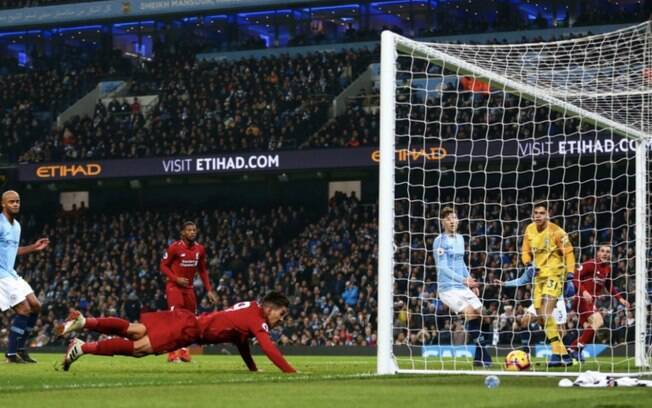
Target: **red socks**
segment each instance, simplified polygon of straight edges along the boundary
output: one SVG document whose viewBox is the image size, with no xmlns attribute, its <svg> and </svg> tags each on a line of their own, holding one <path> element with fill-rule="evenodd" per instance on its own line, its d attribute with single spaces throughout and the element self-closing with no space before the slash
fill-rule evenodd
<svg viewBox="0 0 652 408">
<path fill-rule="evenodd" d="M 127 330 L 129 326 L 129 322 L 125 320 L 112 317 L 107 318 L 86 318 L 85 328 L 89 330 L 105 334 L 112 335 L 117 335 L 123 337 L 127 337 Z"/>
<path fill-rule="evenodd" d="M 583 330 L 581 335 L 578 339 L 574 340 L 571 347 L 575 348 L 580 344 L 583 346 L 592 342 L 595 332 L 591 326 L 589 326 Z"/>
<path fill-rule="evenodd" d="M 134 343 L 133 341 L 120 338 L 114 338 L 97 342 L 95 342 L 82 344 L 82 350 L 85 354 L 89 354 L 111 356 L 116 355 L 133 356 L 134 347 Z"/>
<path fill-rule="evenodd" d="M 95 342 L 86 343 L 82 346 L 82 350 L 85 354 L 89 354 L 111 356 L 116 355 L 133 356 L 134 348 L 134 342 L 123 338 L 111 338 L 111 339 Z M 127 332 L 129 325 L 128 321 L 121 319 L 112 317 L 106 318 L 90 318 L 86 318 L 85 328 L 89 330 L 109 335 L 114 335 L 123 337 L 127 337 Z"/>
</svg>

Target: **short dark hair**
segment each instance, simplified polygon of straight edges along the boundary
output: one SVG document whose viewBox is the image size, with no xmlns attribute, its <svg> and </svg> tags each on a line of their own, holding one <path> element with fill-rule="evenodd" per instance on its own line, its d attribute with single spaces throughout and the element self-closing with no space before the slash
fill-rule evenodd
<svg viewBox="0 0 652 408">
<path fill-rule="evenodd" d="M 547 211 L 548 209 L 548 204 L 546 201 L 542 200 L 540 201 L 535 202 L 532 208 L 534 209 L 542 207 Z"/>
<path fill-rule="evenodd" d="M 606 242 L 605 240 L 605 242 L 601 242 L 596 246 L 596 250 L 604 246 L 609 247 L 611 250 L 611 246 L 612 246 L 610 242 Z"/>
<path fill-rule="evenodd" d="M 191 226 L 195 226 L 196 228 L 196 224 L 192 221 L 185 221 L 182 225 L 181 231 L 182 229 L 183 231 L 186 227 Z"/>
<path fill-rule="evenodd" d="M 455 213 L 455 211 L 452 207 L 448 206 L 442 209 L 440 213 L 440 219 L 444 219 L 445 218 L 449 215 L 453 213 Z"/>
<path fill-rule="evenodd" d="M 277 292 L 273 291 L 267 293 L 262 300 L 263 305 L 271 305 L 278 308 L 283 307 L 288 308 L 290 303 L 288 298 L 284 294 Z"/>
</svg>

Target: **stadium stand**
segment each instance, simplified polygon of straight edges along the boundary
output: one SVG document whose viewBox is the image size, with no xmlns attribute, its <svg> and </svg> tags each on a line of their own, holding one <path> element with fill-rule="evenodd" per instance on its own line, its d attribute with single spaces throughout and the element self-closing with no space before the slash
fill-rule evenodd
<svg viewBox="0 0 652 408">
<path fill-rule="evenodd" d="M 36 141 L 19 159 L 24 162 L 32 162 L 94 158 L 127 158 L 181 154 L 193 154 L 245 150 L 273 150 L 281 148 L 297 148 L 327 120 L 329 102 L 363 70 L 370 64 L 373 55 L 371 51 L 349 51 L 338 53 L 324 52 L 295 57 L 285 56 L 260 60 L 251 59 L 236 61 L 198 62 L 191 56 L 180 58 L 175 54 L 164 55 L 145 65 L 134 74 L 136 85 L 131 91 L 134 95 L 157 94 L 160 100 L 146 117 L 136 106 L 126 106 L 123 100 L 115 100 L 105 107 L 97 105 L 94 117 L 74 118 Z M 29 137 L 21 137 L 21 129 L 16 129 L 17 139 L 23 141 Z M 17 148 L 9 146 L 11 156 Z"/>
<path fill-rule="evenodd" d="M 222 309 L 238 301 L 251 298 L 273 289 L 285 289 L 292 299 L 290 315 L 284 329 L 273 334 L 282 345 L 367 346 L 375 345 L 376 292 L 377 206 L 362 204 L 357 197 L 338 193 L 330 200 L 326 213 L 309 215 L 305 209 L 282 206 L 266 211 L 251 209 L 230 210 L 208 209 L 193 211 L 136 211 L 112 215 L 82 208 L 69 212 L 59 212 L 50 222 L 39 222 L 32 216 L 23 216 L 27 240 L 42 236 L 50 236 L 54 245 L 43 253 L 20 258 L 17 269 L 33 286 L 44 305 L 37 327 L 38 335 L 33 342 L 34 347 L 61 343 L 52 335 L 54 324 L 64 318 L 70 308 L 79 308 L 92 315 L 118 315 L 135 321 L 141 311 L 166 309 L 162 279 L 158 266 L 162 251 L 176 235 L 182 220 L 195 219 L 201 231 L 200 240 L 208 250 L 210 275 L 220 298 L 217 308 Z M 427 329 L 411 332 L 401 330 L 395 333 L 397 343 L 403 342 L 409 334 L 412 344 L 461 344 L 464 340 L 463 321 L 450 315 L 446 307 L 436 299 L 434 277 L 426 285 L 410 284 L 415 290 L 408 305 L 398 301 L 395 305 L 397 326 L 421 327 L 421 322 L 409 326 L 409 318 L 422 318 L 416 311 L 426 310 Z M 608 238 L 607 233 L 628 235 L 624 200 L 632 199 L 623 194 L 610 199 L 606 195 L 565 206 L 566 225 L 576 246 L 584 249 L 579 260 L 589 259 L 591 244 Z M 484 267 L 489 271 L 485 283 L 495 277 L 514 278 L 517 251 L 512 240 L 499 238 L 498 226 L 477 221 L 470 225 L 462 222 L 461 231 L 471 231 L 475 237 L 487 228 L 490 239 L 474 238 L 469 242 L 474 255 L 470 260 L 471 274 L 481 280 Z M 501 345 L 520 341 L 513 335 L 522 329 L 518 323 L 530 301 L 530 288 L 503 292 L 500 307 L 495 287 L 485 286 L 485 302 L 487 317 L 483 330 L 499 335 Z M 634 323 L 627 311 L 613 305 L 606 297 L 598 305 L 607 323 L 598 333 L 598 341 L 614 344 L 625 342 L 633 330 L 625 330 Z M 633 281 L 625 281 L 624 259 L 631 258 L 631 248 L 621 245 L 614 248 L 614 282 L 628 297 L 633 289 Z M 610 208 L 624 208 L 613 215 L 623 222 L 614 230 L 605 229 L 593 216 L 578 216 L 595 208 L 606 211 Z M 515 204 L 501 210 L 515 211 L 513 223 L 502 222 L 502 232 L 507 235 L 529 220 L 528 206 Z M 487 219 L 497 219 L 502 207 L 489 203 L 484 209 Z M 201 312 L 213 310 L 197 280 Z M 566 333 L 573 336 L 577 321 L 576 312 L 570 310 Z M 473 208 L 459 207 L 463 221 L 471 213 L 478 219 L 479 204 Z M 431 245 L 438 227 L 434 225 L 427 241 L 413 245 Z M 559 216 L 562 210 L 557 201 L 550 211 Z M 424 265 L 432 265 L 432 256 L 423 259 Z M 399 288 L 407 282 L 397 275 Z M 6 341 L 6 331 L 0 335 L 0 344 Z M 2 315 L 3 328 L 10 315 Z M 534 330 L 533 336 L 542 336 L 540 331 Z"/>
<path fill-rule="evenodd" d="M 53 58 L 35 57 L 32 70 L 19 67 L 12 59 L 0 59 L 0 158 L 13 162 L 73 161 L 90 158 L 131 158 L 238 151 L 373 146 L 378 145 L 377 95 L 371 94 L 350 100 L 346 114 L 329 120 L 328 107 L 333 98 L 378 58 L 378 51 L 361 49 L 233 61 L 197 62 L 195 54 L 211 45 L 198 43 L 184 49 L 171 41 L 159 45 L 152 62 L 128 60 L 117 54 L 82 55 L 70 50 Z M 166 309 L 163 280 L 157 266 L 163 249 L 176 235 L 181 220 L 196 219 L 209 254 L 211 276 L 220 297 L 219 309 L 274 288 L 285 288 L 292 300 L 291 314 L 283 330 L 273 335 L 280 344 L 322 345 L 326 346 L 375 345 L 377 208 L 337 193 L 324 213 L 309 214 L 303 209 L 282 206 L 272 210 L 211 208 L 199 211 L 136 211 L 114 214 L 84 208 L 58 213 L 45 222 L 29 214 L 21 215 L 25 242 L 44 235 L 52 238 L 52 248 L 20 259 L 16 269 L 35 289 L 44 306 L 32 347 L 62 343 L 53 336 L 53 328 L 73 306 L 93 315 L 119 315 L 135 321 L 141 311 Z M 408 302 L 395 304 L 397 326 L 416 327 L 408 322 L 425 309 L 428 330 L 395 332 L 397 345 L 410 336 L 412 344 L 461 344 L 464 340 L 464 324 L 435 299 L 436 287 L 425 285 Z M 473 139 L 493 120 L 512 121 L 520 101 L 497 93 L 458 97 L 451 91 L 440 108 L 427 110 L 433 118 L 460 113 L 468 118 L 469 128 L 427 129 L 431 137 Z M 136 102 L 127 103 L 122 97 L 96 107 L 92 117 L 76 117 L 58 127 L 52 125 L 56 116 L 101 81 L 115 77 L 131 81 L 130 96 L 156 94 L 160 99 L 147 115 Z M 589 248 L 591 244 L 610 238 L 598 219 L 580 216 L 599 209 L 632 208 L 624 194 L 605 199 L 606 194 L 565 207 L 566 227 L 578 247 Z M 525 329 L 518 322 L 530 297 L 529 287 L 502 295 L 501 302 L 488 302 L 484 331 L 496 333 L 501 344 L 514 341 L 512 332 Z M 487 277 L 516 277 L 515 241 L 499 240 L 471 240 L 473 253 L 486 252 L 487 258 L 471 258 L 472 275 L 480 279 L 483 268 L 494 269 Z M 598 334 L 599 342 L 622 343 L 633 334 L 631 313 L 605 302 L 598 304 L 607 324 Z M 461 229 L 475 236 L 487 233 L 486 228 L 503 230 L 488 235 L 496 237 L 522 229 L 526 206 L 519 206 L 512 223 L 463 225 Z M 523 121 L 552 117 L 555 126 L 577 130 L 578 124 L 550 111 L 519 110 Z M 577 24 L 631 21 L 637 16 L 591 13 L 578 17 Z M 613 236 L 633 233 L 625 228 L 632 214 L 613 212 Z M 0 1 L 0 9 L 67 3 L 63 1 L 5 1 Z M 624 262 L 614 263 L 615 284 L 627 293 L 633 290 L 631 281 L 624 282 Z M 298 34 L 289 41 L 291 45 L 322 44 L 335 39 Z M 377 40 L 379 32 L 350 30 L 343 41 Z M 475 219 L 499 219 L 500 206 L 488 203 Z M 468 31 L 468 27 L 451 24 L 449 31 L 432 30 L 420 33 L 425 36 Z M 615 247 L 614 259 L 632 258 L 631 247 Z M 237 45 L 242 49 L 263 47 L 259 39 Z M 200 291 L 200 312 L 214 309 Z M 570 311 L 567 332 L 577 325 L 577 315 Z M 0 315 L 0 327 L 7 328 L 12 314 Z M 463 209 L 460 218 L 465 220 L 475 209 Z M 5 346 L 7 332 L 0 332 L 0 348 Z M 517 137 L 516 130 L 500 132 L 505 137 Z M 469 114 L 485 104 L 493 109 Z M 488 285 L 488 298 L 499 298 Z M 543 40 L 538 37 L 522 38 L 522 42 Z M 423 265 L 432 265 L 432 258 L 426 255 Z M 454 202 L 453 197 L 441 197 L 442 202 Z M 517 136 L 529 138 L 535 135 L 522 132 Z M 560 215 L 562 209 L 553 207 L 552 214 Z M 502 29 L 522 28 L 506 24 Z M 426 249 L 432 242 L 421 242 Z"/>
<path fill-rule="evenodd" d="M 107 106 L 97 106 L 93 117 L 76 117 L 49 132 L 40 127 L 41 137 L 34 138 L 29 130 L 12 124 L 18 120 L 12 112 L 5 114 L 12 133 L 5 150 L 6 157 L 24 162 L 35 162 L 108 158 L 132 158 L 186 154 L 307 148 L 375 146 L 378 142 L 377 96 L 365 95 L 351 100 L 345 116 L 328 120 L 328 107 L 334 96 L 347 86 L 371 63 L 377 61 L 377 50 L 360 49 L 336 53 L 322 52 L 296 57 L 286 56 L 234 61 L 197 62 L 191 53 L 181 55 L 164 53 L 151 62 L 134 67 L 124 64 L 113 74 L 133 71 L 132 95 L 157 94 L 160 100 L 146 116 L 135 106 L 127 106 L 123 99 L 113 101 Z M 496 92 L 489 95 L 465 94 L 463 98 L 456 98 L 455 84 L 449 83 L 440 108 L 432 109 L 439 101 L 429 100 L 428 118 L 446 117 L 460 112 L 468 118 L 468 125 L 458 128 L 450 125 L 440 131 L 431 127 L 428 131 L 432 137 L 451 138 L 475 138 L 486 133 L 485 123 L 517 116 L 519 100 Z M 563 125 L 572 130 L 578 127 L 576 122 L 564 119 L 559 112 L 527 111 L 528 117 L 554 117 L 556 122 L 551 131 Z M 27 105 L 22 111 L 38 112 L 44 107 Z M 513 135 L 526 138 L 533 134 L 513 131 Z M 419 104 L 412 113 L 417 117 L 424 106 Z M 478 106 L 492 106 L 491 110 L 476 112 Z M 501 135 L 499 128 L 490 125 L 490 130 Z M 9 95 L 6 105 L 13 106 Z M 9 75 L 7 83 L 17 78 Z M 59 105 L 64 105 L 61 99 L 55 99 Z M 65 75 L 59 79 L 65 83 Z"/>
</svg>

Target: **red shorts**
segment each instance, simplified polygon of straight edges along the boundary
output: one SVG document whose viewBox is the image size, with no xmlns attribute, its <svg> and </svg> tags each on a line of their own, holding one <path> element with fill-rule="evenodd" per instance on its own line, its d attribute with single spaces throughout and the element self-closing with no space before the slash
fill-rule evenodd
<svg viewBox="0 0 652 408">
<path fill-rule="evenodd" d="M 196 311 L 196 296 L 193 287 L 183 288 L 172 282 L 168 282 L 166 285 L 166 298 L 170 309 L 179 309 L 179 308 L 187 310 L 194 314 Z"/>
<path fill-rule="evenodd" d="M 176 309 L 172 311 L 154 312 L 141 314 L 140 321 L 146 327 L 151 346 L 155 354 L 160 354 L 176 350 L 189 345 L 198 341 L 200 332 L 197 319 L 194 314 L 182 309 Z"/>
<path fill-rule="evenodd" d="M 579 320 L 579 324 L 580 328 L 587 322 L 588 318 L 592 315 L 597 311 L 593 302 L 586 302 L 582 297 L 575 297 L 573 304 L 573 311 L 577 312 Z"/>
</svg>

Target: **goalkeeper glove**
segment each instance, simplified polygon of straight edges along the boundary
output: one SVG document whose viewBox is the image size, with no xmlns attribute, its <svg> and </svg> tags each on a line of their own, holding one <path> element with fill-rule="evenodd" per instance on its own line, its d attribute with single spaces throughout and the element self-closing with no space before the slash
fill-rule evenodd
<svg viewBox="0 0 652 408">
<path fill-rule="evenodd" d="M 528 264 L 525 269 L 524 272 L 524 274 L 526 274 L 531 277 L 529 278 L 534 278 L 538 271 L 535 267 L 534 264 Z"/>
<path fill-rule="evenodd" d="M 574 296 L 576 292 L 575 287 L 573 282 L 574 274 L 572 273 L 568 273 L 566 279 L 564 287 L 564 297 L 568 299 L 573 297 Z"/>
</svg>

